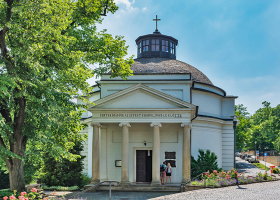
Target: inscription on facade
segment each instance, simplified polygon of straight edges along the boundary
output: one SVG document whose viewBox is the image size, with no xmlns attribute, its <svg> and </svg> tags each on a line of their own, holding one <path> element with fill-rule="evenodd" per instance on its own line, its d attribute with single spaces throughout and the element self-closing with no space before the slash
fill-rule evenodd
<svg viewBox="0 0 280 200">
<path fill-rule="evenodd" d="M 152 114 L 146 113 L 148 114 L 140 113 L 135 114 L 131 113 L 123 114 L 119 113 L 121 114 L 116 113 L 112 114 L 108 113 L 110 114 L 100 114 L 100 117 L 114 117 L 119 118 L 117 117 L 130 118 L 182 118 L 182 114 Z"/>
</svg>

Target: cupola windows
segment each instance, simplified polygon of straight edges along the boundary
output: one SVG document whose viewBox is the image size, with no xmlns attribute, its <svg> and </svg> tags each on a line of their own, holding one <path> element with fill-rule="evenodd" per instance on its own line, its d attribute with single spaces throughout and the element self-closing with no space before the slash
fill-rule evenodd
<svg viewBox="0 0 280 200">
<path fill-rule="evenodd" d="M 137 58 L 150 57 L 160 57 L 176 59 L 176 46 L 177 44 L 175 39 L 160 35 L 156 35 L 156 36 L 145 37 L 138 40 L 139 39 L 136 40 L 137 48 Z"/>
<path fill-rule="evenodd" d="M 154 51 L 159 51 L 159 39 L 152 39 L 151 44 L 152 42 L 151 50 Z"/>
<path fill-rule="evenodd" d="M 171 42 L 170 45 L 170 53 L 174 55 L 175 55 L 175 43 Z"/>
<path fill-rule="evenodd" d="M 141 40 L 138 44 L 138 53 L 141 53 L 142 51 L 142 45 Z"/>
<path fill-rule="evenodd" d="M 143 40 L 143 52 L 150 50 L 149 49 L 149 40 Z"/>
<path fill-rule="evenodd" d="M 162 51 L 164 52 L 168 52 L 168 40 L 162 40 Z"/>
</svg>

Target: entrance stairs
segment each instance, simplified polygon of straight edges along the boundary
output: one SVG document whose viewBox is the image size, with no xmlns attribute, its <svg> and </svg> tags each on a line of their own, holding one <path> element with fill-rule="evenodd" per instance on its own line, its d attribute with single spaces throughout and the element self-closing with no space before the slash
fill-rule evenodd
<svg viewBox="0 0 280 200">
<path fill-rule="evenodd" d="M 182 187 L 180 183 L 179 183 L 163 185 L 159 187 L 151 187 L 150 183 L 140 183 L 142 184 L 137 183 L 133 183 L 129 186 L 131 187 L 123 187 L 119 185 L 116 185 L 112 184 L 111 186 L 111 190 L 114 191 L 120 191 L 125 192 L 123 191 L 132 192 L 146 192 L 144 191 L 151 192 L 179 192 L 184 191 L 183 185 Z M 106 184 L 102 184 L 102 185 L 97 186 L 96 191 L 108 191 L 110 190 L 110 186 Z"/>
</svg>

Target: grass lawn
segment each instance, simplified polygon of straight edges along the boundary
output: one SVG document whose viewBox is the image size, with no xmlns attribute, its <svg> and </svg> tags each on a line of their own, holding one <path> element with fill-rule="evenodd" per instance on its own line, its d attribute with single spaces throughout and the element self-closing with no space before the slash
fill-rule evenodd
<svg viewBox="0 0 280 200">
<path fill-rule="evenodd" d="M 264 167 L 266 166 L 260 163 L 251 163 L 253 164 L 257 167 L 261 169 L 267 170 L 271 170 L 270 169 L 269 167 Z"/>
</svg>

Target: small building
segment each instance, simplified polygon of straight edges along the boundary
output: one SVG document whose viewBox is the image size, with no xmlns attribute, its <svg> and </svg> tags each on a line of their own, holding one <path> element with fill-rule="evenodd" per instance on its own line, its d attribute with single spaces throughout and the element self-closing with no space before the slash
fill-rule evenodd
<svg viewBox="0 0 280 200">
<path fill-rule="evenodd" d="M 131 68 L 134 74 L 126 80 L 119 78 L 110 78 L 110 73 L 103 75 L 94 87 L 94 92 L 87 98 L 96 104 L 88 108 L 87 112 L 82 115 L 83 122 L 91 125 L 82 132 L 88 133 L 88 137 L 83 154 L 87 156 L 84 162 L 85 171 L 92 179 L 93 183 L 108 180 L 115 180 L 120 181 L 122 185 L 127 186 L 131 183 L 144 182 L 151 182 L 151 186 L 160 186 L 160 165 L 164 160 L 172 165 L 172 182 L 177 183 L 187 182 L 191 177 L 191 155 L 197 158 L 198 149 L 209 149 L 218 156 L 218 165 L 226 171 L 234 167 L 234 136 L 232 115 L 234 116 L 236 96 L 227 96 L 224 90 L 216 86 L 198 69 L 186 63 L 176 60 L 176 56 L 178 41 L 174 37 L 164 35 L 156 30 L 153 34 L 144 35 L 136 38 L 137 50 L 137 58 Z"/>
</svg>

